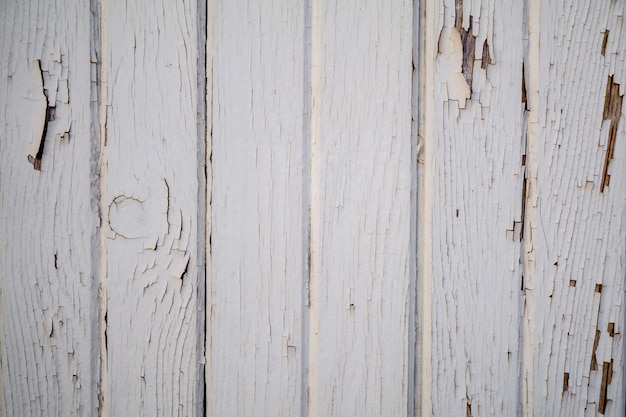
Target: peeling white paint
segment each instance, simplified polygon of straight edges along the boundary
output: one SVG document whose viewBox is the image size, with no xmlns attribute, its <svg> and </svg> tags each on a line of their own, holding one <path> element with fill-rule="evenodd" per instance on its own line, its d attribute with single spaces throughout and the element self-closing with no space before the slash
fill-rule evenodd
<svg viewBox="0 0 626 417">
<path fill-rule="evenodd" d="M 437 67 L 437 75 L 441 83 L 445 84 L 444 97 L 448 100 L 457 101 L 459 108 L 466 108 L 466 99 L 471 98 L 471 91 L 462 72 L 463 48 L 458 30 L 454 27 L 444 27 L 441 31 L 438 44 Z"/>
</svg>

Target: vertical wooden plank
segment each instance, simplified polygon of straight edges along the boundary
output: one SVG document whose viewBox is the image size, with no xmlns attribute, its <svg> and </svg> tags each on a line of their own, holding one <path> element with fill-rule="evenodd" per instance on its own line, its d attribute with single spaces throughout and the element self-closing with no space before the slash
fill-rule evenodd
<svg viewBox="0 0 626 417">
<path fill-rule="evenodd" d="M 528 68 L 532 69 L 529 87 L 529 160 L 532 170 L 528 203 L 529 211 L 528 233 L 532 234 L 533 244 L 527 251 L 532 280 L 527 288 L 528 302 L 533 308 L 527 314 L 531 359 L 525 367 L 533 395 L 525 406 L 525 415 L 542 416 L 571 416 L 624 415 L 624 347 L 622 337 L 624 330 L 624 293 L 626 229 L 626 183 L 624 179 L 626 157 L 623 96 L 626 83 L 624 9 L 622 2 L 568 1 L 559 2 L 531 2 L 529 17 L 531 32 Z"/>
<path fill-rule="evenodd" d="M 433 18 L 432 32 L 426 32 L 427 42 L 435 42 L 434 54 L 423 57 L 435 80 L 425 77 L 423 83 L 432 83 L 433 96 L 426 94 L 422 100 L 435 100 L 426 109 L 432 120 L 427 120 L 422 130 L 426 148 L 424 200 L 432 219 L 432 235 L 423 237 L 422 253 L 427 255 L 423 288 L 432 289 L 432 309 L 421 316 L 422 328 L 433 330 L 421 336 L 428 341 L 422 350 L 432 356 L 422 356 L 422 384 L 433 393 L 422 408 L 423 415 L 446 416 L 517 415 L 519 410 L 521 289 L 522 283 L 521 249 L 523 212 L 524 151 L 522 85 L 523 31 L 523 3 L 514 1 L 502 2 L 447 0 L 441 3 L 427 2 L 425 20 Z"/>
<path fill-rule="evenodd" d="M 198 131 L 198 85 L 199 55 L 198 27 L 205 17 L 198 15 L 195 2 L 147 1 L 129 2 L 113 0 L 101 3 L 102 87 L 103 114 L 102 197 L 104 278 L 101 290 L 106 299 L 103 341 L 105 348 L 102 411 L 104 415 L 189 416 L 202 414 L 201 369 L 203 335 L 201 329 L 202 296 L 198 292 L 203 249 L 198 247 L 199 202 L 204 199 L 198 176 L 198 165 L 203 159 Z"/>
<path fill-rule="evenodd" d="M 310 323 L 309 416 L 358 416 L 407 415 L 410 383 L 409 348 L 410 283 L 412 278 L 411 229 L 412 156 L 411 125 L 412 57 L 412 2 L 403 0 L 366 2 L 350 1 L 314 2 L 313 24 L 319 26 L 314 67 L 320 66 L 313 85 L 313 117 L 312 136 L 312 183 L 313 191 L 311 227 L 312 251 Z"/>
<path fill-rule="evenodd" d="M 91 36 L 89 2 L 55 1 L 0 1 L 0 237 L 0 272 L 2 293 L 1 374 L 2 388 L 0 414 L 8 416 L 75 416 L 96 414 L 98 370 L 97 356 L 91 354 L 97 348 L 96 333 L 95 267 L 92 251 L 96 246 L 97 208 L 92 187 L 91 84 L 90 42 Z"/>
<path fill-rule="evenodd" d="M 305 1 L 270 1 L 258 2 L 215 0 L 213 13 L 212 178 L 211 264 L 209 329 L 210 335 L 210 368 L 207 414 L 218 417 L 227 415 L 292 416 L 304 414 L 303 363 L 306 348 L 302 337 L 305 282 L 307 278 L 307 244 L 308 204 L 307 147 L 304 142 L 305 40 Z"/>
</svg>

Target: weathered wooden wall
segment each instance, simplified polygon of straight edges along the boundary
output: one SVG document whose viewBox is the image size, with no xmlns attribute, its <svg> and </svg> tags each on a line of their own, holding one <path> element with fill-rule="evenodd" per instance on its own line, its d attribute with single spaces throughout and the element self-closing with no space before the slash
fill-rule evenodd
<svg viewBox="0 0 626 417">
<path fill-rule="evenodd" d="M 623 311 L 626 269 L 626 200 L 623 98 L 626 81 L 624 7 L 620 1 L 402 0 L 134 1 L 0 1 L 0 161 L 1 415 L 324 416 L 617 416 L 625 414 Z"/>
<path fill-rule="evenodd" d="M 423 221 L 433 225 L 421 229 L 421 309 L 421 400 L 422 415 L 500 415 L 553 416 L 624 415 L 624 394 L 622 333 L 625 266 L 625 217 L 623 138 L 622 103 L 625 66 L 624 59 L 623 6 L 620 2 L 564 1 L 491 2 L 451 0 L 426 4 L 422 18 L 425 43 L 438 39 L 436 48 L 423 48 L 422 132 L 425 150 L 422 207 Z"/>
</svg>

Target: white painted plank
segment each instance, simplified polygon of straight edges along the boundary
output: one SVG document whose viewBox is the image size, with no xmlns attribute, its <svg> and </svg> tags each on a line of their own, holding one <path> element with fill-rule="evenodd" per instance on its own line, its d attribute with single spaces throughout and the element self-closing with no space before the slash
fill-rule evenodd
<svg viewBox="0 0 626 417">
<path fill-rule="evenodd" d="M 0 237 L 0 272 L 2 293 L 1 376 L 0 414 L 8 416 L 79 416 L 96 414 L 98 371 L 97 357 L 91 354 L 97 349 L 96 330 L 95 268 L 92 248 L 96 248 L 97 206 L 92 194 L 91 88 L 90 36 L 91 32 L 89 1 L 0 1 Z M 39 153 L 47 112 L 49 116 L 44 146 Z M 40 170 L 27 161 L 28 154 Z"/>
<path fill-rule="evenodd" d="M 211 264 L 209 314 L 209 362 L 207 414 L 211 416 L 296 416 L 304 412 L 303 366 L 306 350 L 302 336 L 305 287 L 307 276 L 307 245 L 308 205 L 307 147 L 304 142 L 305 42 L 305 10 L 303 1 L 276 1 L 253 2 L 224 0 L 214 2 L 213 23 L 212 174 Z"/>
<path fill-rule="evenodd" d="M 113 416 L 189 416 L 202 414 L 202 391 L 203 319 L 197 315 L 202 309 L 202 295 L 198 293 L 203 249 L 198 247 L 199 202 L 204 199 L 198 176 L 202 145 L 198 132 L 198 26 L 205 18 L 197 15 L 196 2 L 144 1 L 127 2 L 114 0 L 101 3 L 101 99 L 103 103 L 103 151 L 101 162 L 104 276 L 101 290 L 104 302 L 104 357 L 102 391 L 102 414 Z"/>
<path fill-rule="evenodd" d="M 409 366 L 409 339 L 410 291 L 412 276 L 411 194 L 412 190 L 411 98 L 413 9 L 411 1 L 345 1 L 313 2 L 313 99 L 312 141 L 311 276 L 309 387 L 309 416 L 407 416 L 411 370 Z"/>
<path fill-rule="evenodd" d="M 626 78 L 623 6 L 618 2 L 572 1 L 560 2 L 536 2 L 530 9 L 531 31 L 529 59 L 534 72 L 530 78 L 529 160 L 532 171 L 529 199 L 529 231 L 533 237 L 533 246 L 528 248 L 528 261 L 532 272 L 527 291 L 528 303 L 533 305 L 526 318 L 531 336 L 525 348 L 531 349 L 532 359 L 525 367 L 532 387 L 532 396 L 526 406 L 525 415 L 554 416 L 624 415 L 624 346 L 622 341 L 626 234 L 626 183 L 623 179 L 625 173 L 626 141 L 622 99 Z M 604 111 L 607 101 L 611 103 L 612 110 Z"/>
<path fill-rule="evenodd" d="M 428 2 L 424 16 L 426 27 L 432 27 L 433 32 L 423 32 L 427 42 L 434 42 L 436 56 L 424 55 L 424 83 L 432 83 L 432 95 L 426 94 L 422 100 L 433 100 L 433 105 L 422 106 L 428 114 L 422 129 L 426 150 L 424 191 L 422 213 L 431 216 L 431 236 L 422 237 L 421 255 L 425 261 L 422 288 L 433 291 L 420 297 L 433 307 L 419 318 L 423 329 L 432 329 L 430 333 L 422 332 L 421 385 L 433 392 L 430 398 L 423 398 L 422 414 L 437 416 L 517 415 L 520 404 L 520 329 L 522 276 L 521 249 L 523 209 L 523 155 L 524 151 L 522 86 L 523 32 L 523 3 L 514 1 L 499 2 L 448 0 L 442 3 Z M 429 227 L 419 230 L 428 234 Z"/>
</svg>

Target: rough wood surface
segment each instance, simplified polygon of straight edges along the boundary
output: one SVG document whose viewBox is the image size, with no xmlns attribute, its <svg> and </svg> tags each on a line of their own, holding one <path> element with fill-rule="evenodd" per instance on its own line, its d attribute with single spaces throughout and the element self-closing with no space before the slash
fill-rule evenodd
<svg viewBox="0 0 626 417">
<path fill-rule="evenodd" d="M 209 279 L 209 363 L 207 379 L 207 414 L 213 416 L 240 415 L 292 416 L 301 414 L 306 406 L 303 363 L 307 351 L 303 335 L 307 272 L 308 182 L 307 146 L 304 141 L 305 2 L 270 1 L 259 3 L 224 0 L 214 2 L 210 23 L 213 27 L 212 137 L 211 272 Z"/>
<path fill-rule="evenodd" d="M 311 270 L 310 341 L 312 345 L 309 386 L 310 416 L 359 416 L 408 415 L 408 391 L 411 384 L 409 325 L 412 271 L 411 197 L 413 156 L 411 138 L 412 42 L 413 9 L 410 1 L 399 0 L 380 2 L 343 1 L 319 2 L 313 25 L 319 25 L 318 51 L 312 65 L 319 66 L 319 75 L 313 82 L 314 123 L 319 123 L 312 131 L 312 185 L 315 191 L 311 202 L 312 264 Z"/>
<path fill-rule="evenodd" d="M 198 292 L 203 249 L 198 247 L 199 201 L 203 200 L 198 167 L 202 147 L 198 133 L 198 26 L 203 20 L 197 15 L 196 2 L 144 1 L 129 2 L 113 0 L 101 3 L 101 113 L 102 119 L 101 194 L 103 281 L 100 289 L 103 303 L 103 331 L 102 414 L 113 416 L 190 416 L 202 414 L 202 379 L 201 366 L 204 343 L 201 296 Z"/>
<path fill-rule="evenodd" d="M 88 2 L 67 1 L 58 9 L 53 1 L 20 1 L 0 1 L 0 191 L 0 274 L 2 291 L 1 338 L 2 369 L 0 378 L 2 389 L 0 414 L 7 416 L 79 416 L 96 414 L 98 371 L 96 334 L 97 311 L 94 258 L 91 249 L 96 247 L 96 201 L 92 199 L 91 85 L 90 38 L 90 11 Z"/>
</svg>

